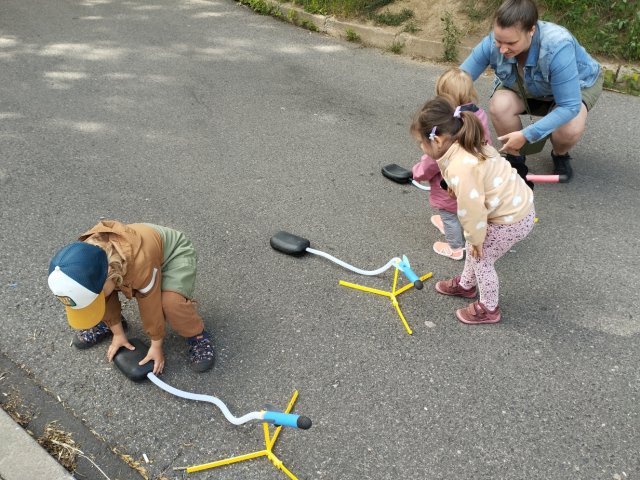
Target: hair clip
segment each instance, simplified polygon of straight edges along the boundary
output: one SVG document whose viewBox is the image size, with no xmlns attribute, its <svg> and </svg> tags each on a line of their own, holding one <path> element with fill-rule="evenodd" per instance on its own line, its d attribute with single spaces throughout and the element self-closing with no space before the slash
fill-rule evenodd
<svg viewBox="0 0 640 480">
<path fill-rule="evenodd" d="M 461 106 L 457 106 L 453 114 L 453 117 L 457 118 L 461 118 Z"/>
<path fill-rule="evenodd" d="M 467 104 L 463 105 L 462 105 L 458 108 L 460 108 L 460 112 L 468 111 L 474 113 L 478 111 L 479 109 L 480 108 L 476 105 L 472 103 Z"/>
<path fill-rule="evenodd" d="M 436 136 L 436 132 L 437 126 L 434 126 L 431 131 L 428 138 L 429 138 L 430 141 L 432 141 L 434 140 Z"/>
</svg>

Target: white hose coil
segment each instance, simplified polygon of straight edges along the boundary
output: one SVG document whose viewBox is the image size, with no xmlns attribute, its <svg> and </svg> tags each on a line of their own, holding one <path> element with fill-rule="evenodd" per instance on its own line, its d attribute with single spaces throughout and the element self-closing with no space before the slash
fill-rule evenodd
<svg viewBox="0 0 640 480">
<path fill-rule="evenodd" d="M 155 384 L 162 389 L 171 394 L 179 397 L 191 400 L 202 401 L 212 403 L 218 407 L 224 415 L 228 421 L 235 425 L 239 425 L 254 420 L 263 420 L 264 412 L 252 412 L 240 417 L 235 417 L 221 400 L 216 397 L 183 391 L 173 387 L 165 383 L 152 373 L 148 373 L 147 377 Z"/>
<path fill-rule="evenodd" d="M 369 276 L 374 276 L 379 274 L 387 270 L 401 261 L 400 258 L 396 257 L 392 258 L 386 265 L 376 270 L 369 271 L 363 270 L 348 264 L 336 258 L 331 255 L 321 251 L 310 248 L 306 248 L 307 252 L 321 256 L 335 263 L 356 273 Z"/>
</svg>

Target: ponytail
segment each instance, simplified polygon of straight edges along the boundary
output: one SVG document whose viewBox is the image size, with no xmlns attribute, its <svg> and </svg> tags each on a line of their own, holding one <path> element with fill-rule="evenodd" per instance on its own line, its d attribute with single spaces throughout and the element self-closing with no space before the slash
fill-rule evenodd
<svg viewBox="0 0 640 480">
<path fill-rule="evenodd" d="M 482 124 L 473 112 L 478 109 L 474 105 L 454 106 L 450 96 L 440 95 L 428 101 L 415 115 L 410 130 L 419 134 L 426 140 L 430 140 L 430 135 L 449 135 L 453 141 L 457 141 L 464 149 L 481 160 L 485 160 L 487 156 L 484 151 L 484 129 Z"/>
</svg>

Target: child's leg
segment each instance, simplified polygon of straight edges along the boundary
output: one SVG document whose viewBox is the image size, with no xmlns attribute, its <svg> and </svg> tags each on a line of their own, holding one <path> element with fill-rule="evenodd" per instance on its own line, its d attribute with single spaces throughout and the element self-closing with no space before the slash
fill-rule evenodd
<svg viewBox="0 0 640 480">
<path fill-rule="evenodd" d="M 178 293 L 170 291 L 162 291 L 162 307 L 167 321 L 173 330 L 179 335 L 188 338 L 201 334 L 204 329 L 204 323 L 202 318 L 197 312 L 195 303 Z"/>
<path fill-rule="evenodd" d="M 487 233 L 483 246 L 483 259 L 477 259 L 468 254 L 460 285 L 468 289 L 469 276 L 468 267 L 473 271 L 479 291 L 479 300 L 488 310 L 494 310 L 498 306 L 499 294 L 499 281 L 494 265 L 496 261 L 506 253 L 513 245 L 526 237 L 533 228 L 535 213 L 533 210 L 523 219 L 511 225 L 488 224 Z"/>
<path fill-rule="evenodd" d="M 445 238 L 450 247 L 455 250 L 465 247 L 465 241 L 462 227 L 456 213 L 452 213 L 441 209 L 440 214 L 443 223 Z"/>
<path fill-rule="evenodd" d="M 188 362 L 191 368 L 197 372 L 203 372 L 208 370 L 213 367 L 214 361 L 214 350 L 210 338 L 209 333 L 204 330 L 204 322 L 196 310 L 196 303 L 175 292 L 169 291 L 162 291 L 162 302 L 164 314 L 167 321 L 174 330 L 181 336 L 186 337 L 186 341 L 188 346 Z"/>
</svg>

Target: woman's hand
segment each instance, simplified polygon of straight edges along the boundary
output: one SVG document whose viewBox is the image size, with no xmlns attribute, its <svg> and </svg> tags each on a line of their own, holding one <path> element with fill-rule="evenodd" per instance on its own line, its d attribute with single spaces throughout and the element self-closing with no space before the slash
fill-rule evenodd
<svg viewBox="0 0 640 480">
<path fill-rule="evenodd" d="M 519 150 L 528 142 L 522 131 L 515 131 L 502 136 L 498 137 L 498 140 L 504 144 L 499 150 L 499 152 L 503 152 L 515 155 L 519 155 Z"/>
<path fill-rule="evenodd" d="M 113 334 L 112 341 L 107 351 L 107 357 L 109 362 L 112 362 L 115 355 L 122 346 L 130 350 L 135 350 L 135 347 L 129 343 L 123 328 L 122 323 L 117 324 L 110 327 Z"/>
<path fill-rule="evenodd" d="M 470 249 L 469 254 L 473 257 L 477 259 L 482 259 L 483 257 L 483 252 L 482 245 L 477 246 L 473 245 L 470 245 Z"/>
<path fill-rule="evenodd" d="M 152 340 L 148 351 L 146 356 L 139 363 L 139 365 L 143 365 L 150 361 L 154 361 L 153 368 L 153 373 L 157 375 L 162 373 L 164 367 L 165 359 L 162 347 L 162 340 Z"/>
</svg>

